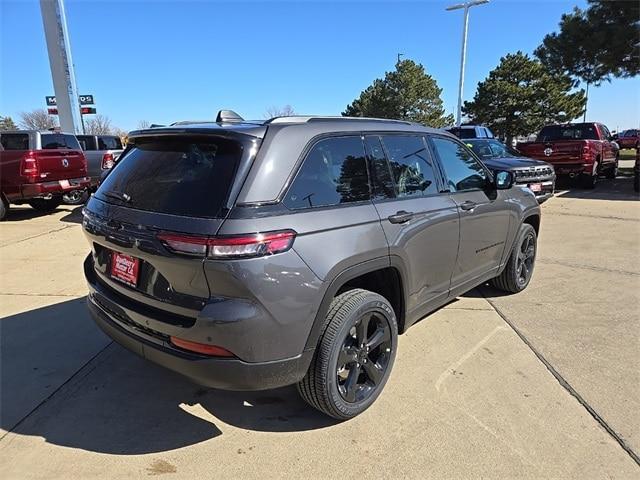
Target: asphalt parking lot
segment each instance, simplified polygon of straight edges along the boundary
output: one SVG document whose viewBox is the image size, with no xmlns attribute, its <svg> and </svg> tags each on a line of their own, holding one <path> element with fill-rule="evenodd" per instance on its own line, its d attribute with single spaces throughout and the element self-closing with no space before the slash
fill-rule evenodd
<svg viewBox="0 0 640 480">
<path fill-rule="evenodd" d="M 566 189 L 544 205 L 535 278 L 524 293 L 505 297 L 488 287 L 479 288 L 419 322 L 400 338 L 399 352 L 391 379 L 379 400 L 364 415 L 339 424 L 306 407 L 292 388 L 251 394 L 205 390 L 142 360 L 109 341 L 93 324 L 85 308 L 82 262 L 89 248 L 81 233 L 79 208 L 63 207 L 49 216 L 18 206 L 0 227 L 0 429 L 0 471 L 3 478 L 121 478 L 159 476 L 170 478 L 265 478 L 291 476 L 306 478 L 477 478 L 639 478 L 640 472 L 640 335 L 640 203 L 628 176 L 604 181 L 593 191 Z"/>
</svg>

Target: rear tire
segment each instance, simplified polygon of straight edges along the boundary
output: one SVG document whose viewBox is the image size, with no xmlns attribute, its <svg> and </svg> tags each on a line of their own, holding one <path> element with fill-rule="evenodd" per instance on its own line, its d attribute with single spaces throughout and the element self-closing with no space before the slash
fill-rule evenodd
<svg viewBox="0 0 640 480">
<path fill-rule="evenodd" d="M 589 189 L 594 189 L 597 183 L 599 172 L 599 163 L 597 162 L 595 163 L 593 172 L 591 175 L 587 174 L 582 174 L 581 180 L 584 188 Z"/>
<path fill-rule="evenodd" d="M 0 221 L 1 221 L 5 220 L 9 210 L 9 203 L 4 197 L 4 195 L 0 194 Z"/>
<path fill-rule="evenodd" d="M 65 204 L 70 205 L 78 205 L 83 204 L 87 201 L 88 197 L 88 192 L 85 190 L 76 190 L 63 195 L 62 199 Z"/>
<path fill-rule="evenodd" d="M 383 297 L 375 293 L 360 289 L 353 289 L 334 298 L 327 314 L 324 331 L 317 346 L 307 374 L 297 385 L 297 389 L 302 398 L 311 406 L 331 417 L 341 420 L 352 418 L 361 413 L 373 404 L 383 389 L 392 369 L 396 353 L 398 332 L 395 314 L 389 302 Z"/>
<path fill-rule="evenodd" d="M 522 223 L 518 236 L 513 248 L 506 266 L 500 275 L 492 279 L 490 283 L 496 288 L 503 291 L 511 293 L 518 293 L 524 290 L 528 285 L 532 277 L 535 264 L 535 260 L 537 252 L 537 236 L 534 228 L 530 224 Z"/>
<path fill-rule="evenodd" d="M 33 199 L 27 202 L 31 207 L 39 211 L 46 212 L 51 212 L 55 210 L 61 203 L 61 199 L 57 198 L 48 199 L 44 199 L 38 198 L 40 199 Z"/>
</svg>

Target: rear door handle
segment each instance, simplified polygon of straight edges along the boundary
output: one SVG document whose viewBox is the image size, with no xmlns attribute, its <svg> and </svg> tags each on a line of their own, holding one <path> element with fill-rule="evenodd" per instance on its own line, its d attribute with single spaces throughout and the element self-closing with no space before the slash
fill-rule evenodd
<svg viewBox="0 0 640 480">
<path fill-rule="evenodd" d="M 475 202 L 471 201 L 464 201 L 460 206 L 461 209 L 466 211 L 470 211 L 474 209 L 477 205 Z"/>
<path fill-rule="evenodd" d="M 405 223 L 409 221 L 413 218 L 414 214 L 413 212 L 407 212 L 403 210 L 399 211 L 395 214 L 388 217 L 389 221 L 394 224 L 398 224 Z"/>
</svg>

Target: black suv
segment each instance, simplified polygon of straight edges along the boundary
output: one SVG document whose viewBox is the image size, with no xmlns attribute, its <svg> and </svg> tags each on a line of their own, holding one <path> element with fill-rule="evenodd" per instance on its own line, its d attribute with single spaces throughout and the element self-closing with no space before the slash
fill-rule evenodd
<svg viewBox="0 0 640 480">
<path fill-rule="evenodd" d="M 301 396 L 311 405 L 337 419 L 354 417 L 373 403 L 385 385 L 396 357 L 398 335 L 419 319 L 477 285 L 490 280 L 504 291 L 519 292 L 529 284 L 534 265 L 541 210 L 531 192 L 511 187 L 513 179 L 509 172 L 491 173 L 465 145 L 452 135 L 404 121 L 346 118 L 286 117 L 253 124 L 221 111 L 216 123 L 184 124 L 131 132 L 129 145 L 84 210 L 83 227 L 92 249 L 84 265 L 90 291 L 88 305 L 96 322 L 113 339 L 144 358 L 181 373 L 203 385 L 225 389 L 254 390 L 297 384 Z"/>
</svg>

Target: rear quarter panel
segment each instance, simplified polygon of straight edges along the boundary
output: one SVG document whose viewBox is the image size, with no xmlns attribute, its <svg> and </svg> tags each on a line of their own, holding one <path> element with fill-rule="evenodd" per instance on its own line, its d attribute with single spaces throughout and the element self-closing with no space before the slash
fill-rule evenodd
<svg viewBox="0 0 640 480">
<path fill-rule="evenodd" d="M 20 196 L 20 186 L 23 180 L 20 174 L 20 169 L 21 161 L 25 151 L 6 150 L 4 151 L 0 151 L 0 188 L 2 192 L 7 198 L 9 200 Z"/>
</svg>

